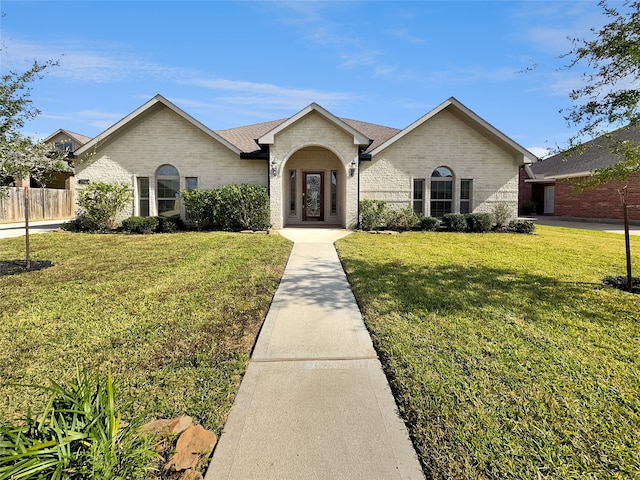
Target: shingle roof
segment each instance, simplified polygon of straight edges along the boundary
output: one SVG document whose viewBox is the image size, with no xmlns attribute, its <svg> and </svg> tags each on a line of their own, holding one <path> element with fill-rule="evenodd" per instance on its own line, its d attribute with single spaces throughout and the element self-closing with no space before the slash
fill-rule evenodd
<svg viewBox="0 0 640 480">
<path fill-rule="evenodd" d="M 584 150 L 568 156 L 563 153 L 559 153 L 533 164 L 529 167 L 535 178 L 540 179 L 547 177 L 559 177 L 588 172 L 606 167 L 618 163 L 622 158 L 611 153 L 610 148 L 611 141 L 626 140 L 630 140 L 636 143 L 640 143 L 640 128 L 623 128 L 606 135 L 597 138 L 585 144 Z"/>
<path fill-rule="evenodd" d="M 288 119 L 281 119 L 272 121 L 228 129 L 214 131 L 219 135 L 242 151 L 247 153 L 259 150 L 259 146 L 256 142 L 257 139 L 286 121 Z M 393 128 L 355 120 L 342 118 L 340 119 L 364 135 L 373 140 L 372 144 L 367 147 L 366 152 L 371 150 L 396 134 L 401 130 Z"/>
</svg>

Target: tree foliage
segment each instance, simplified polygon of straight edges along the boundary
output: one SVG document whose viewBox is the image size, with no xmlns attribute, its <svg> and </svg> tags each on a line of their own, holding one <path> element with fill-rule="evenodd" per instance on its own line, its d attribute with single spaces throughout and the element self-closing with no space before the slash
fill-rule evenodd
<svg viewBox="0 0 640 480">
<path fill-rule="evenodd" d="M 578 127 L 576 134 L 570 138 L 570 153 L 580 149 L 584 137 L 601 137 L 607 144 L 612 153 L 619 157 L 621 161 L 614 165 L 596 170 L 590 179 L 580 185 L 581 190 L 612 180 L 623 182 L 633 174 L 640 171 L 640 146 L 630 140 L 618 140 L 617 136 L 607 133 L 616 128 L 639 128 L 640 121 L 640 1 L 625 2 L 615 9 L 602 0 L 600 5 L 608 21 L 601 29 L 592 29 L 594 39 L 573 39 L 574 48 L 566 56 L 570 58 L 569 68 L 587 67 L 583 76 L 584 84 L 571 92 L 570 97 L 574 105 L 565 113 L 565 118 L 569 124 Z"/>
<path fill-rule="evenodd" d="M 574 104 L 565 118 L 571 124 L 579 126 L 579 131 L 569 140 L 573 151 L 580 150 L 581 140 L 586 136 L 597 137 L 614 126 L 624 129 L 640 128 L 640 1 L 626 1 L 616 9 L 602 0 L 599 4 L 610 21 L 599 30 L 591 29 L 595 36 L 592 40 L 574 40 L 574 49 L 567 55 L 572 59 L 569 67 L 586 66 L 588 71 L 584 75 L 584 85 L 571 93 L 570 97 Z M 623 211 L 625 229 L 627 288 L 631 292 L 633 283 L 630 246 L 627 196 L 628 190 L 628 179 L 640 171 L 640 144 L 630 140 L 623 140 L 615 133 L 602 135 L 603 141 L 620 161 L 609 166 L 593 171 L 591 176 L 577 183 L 577 190 L 581 191 L 609 181 L 621 182 L 622 186 L 618 190 Z"/>
<path fill-rule="evenodd" d="M 64 161 L 65 153 L 56 151 L 49 146 L 24 136 L 21 131 L 27 121 L 36 117 L 40 112 L 32 103 L 30 96 L 32 82 L 42 78 L 47 68 L 53 67 L 57 63 L 50 61 L 43 63 L 35 61 L 29 70 L 19 73 L 11 71 L 1 76 L 0 87 L 0 185 L 10 185 L 17 180 L 29 176 L 33 178 L 40 184 L 45 184 L 50 173 L 57 171 L 70 171 L 70 166 Z"/>
</svg>

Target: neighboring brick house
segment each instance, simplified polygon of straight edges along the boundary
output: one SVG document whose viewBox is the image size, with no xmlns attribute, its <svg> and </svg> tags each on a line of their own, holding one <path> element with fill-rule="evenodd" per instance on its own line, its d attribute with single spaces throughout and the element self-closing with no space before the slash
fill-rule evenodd
<svg viewBox="0 0 640 480">
<path fill-rule="evenodd" d="M 417 213 L 441 217 L 446 212 L 491 212 L 497 202 L 511 204 L 514 218 L 517 213 L 519 167 L 536 161 L 535 156 L 486 122 L 455 99 L 451 98 L 403 130 L 338 117 L 314 103 L 287 119 L 218 131 L 211 130 L 161 96 L 157 96 L 74 152 L 78 159 L 76 178 L 79 188 L 91 181 L 122 182 L 131 185 L 135 197 L 124 215 L 185 214 L 177 198 L 181 190 L 217 188 L 224 185 L 245 183 L 263 185 L 269 190 L 272 228 L 294 225 L 323 225 L 353 228 L 357 226 L 359 201 L 363 199 L 381 199 L 394 206 L 412 206 Z"/>
<path fill-rule="evenodd" d="M 520 191 L 519 206 L 521 215 L 535 213 L 573 219 L 620 221 L 623 217 L 622 206 L 618 192 L 622 184 L 611 181 L 580 193 L 576 192 L 573 187 L 575 182 L 590 175 L 595 170 L 616 164 L 621 158 L 612 154 L 608 146 L 611 140 L 628 140 L 636 143 L 640 143 L 640 131 L 636 129 L 622 129 L 589 142 L 582 149 L 571 156 L 560 153 L 531 165 L 522 166 L 520 174 Z M 633 206 L 627 209 L 630 220 L 640 222 L 640 174 L 635 174 L 627 180 L 627 204 Z M 535 204 L 535 212 L 531 210 Z"/>
</svg>

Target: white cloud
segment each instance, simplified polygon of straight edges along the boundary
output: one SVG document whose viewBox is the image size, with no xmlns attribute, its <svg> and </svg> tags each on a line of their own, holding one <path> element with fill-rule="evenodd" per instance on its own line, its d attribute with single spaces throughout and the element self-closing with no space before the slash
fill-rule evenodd
<svg viewBox="0 0 640 480">
<path fill-rule="evenodd" d="M 539 158 L 543 159 L 551 154 L 551 150 L 547 148 L 534 146 L 535 147 L 527 147 L 527 150 L 534 154 L 535 155 Z"/>
<path fill-rule="evenodd" d="M 183 82 L 186 84 L 223 92 L 233 92 L 233 95 L 219 97 L 219 101 L 229 104 L 244 105 L 258 105 L 262 108 L 275 108 L 289 111 L 293 109 L 299 109 L 315 101 L 329 108 L 341 102 L 355 99 L 356 95 L 346 92 L 332 92 L 310 89 L 283 87 L 267 83 L 259 83 L 247 81 L 216 78 L 212 79 L 199 78 Z"/>
<path fill-rule="evenodd" d="M 108 83 L 140 78 L 172 79 L 181 77 L 185 72 L 180 69 L 165 66 L 145 59 L 141 56 L 127 53 L 127 46 L 112 44 L 98 44 L 84 47 L 75 42 L 68 41 L 55 44 L 41 44 L 13 38 L 2 38 L 6 45 L 2 58 L 3 67 L 9 69 L 25 69 L 25 59 L 37 60 L 41 62 L 52 60 L 60 62 L 58 66 L 50 70 L 51 76 L 80 81 L 98 83 Z"/>
</svg>

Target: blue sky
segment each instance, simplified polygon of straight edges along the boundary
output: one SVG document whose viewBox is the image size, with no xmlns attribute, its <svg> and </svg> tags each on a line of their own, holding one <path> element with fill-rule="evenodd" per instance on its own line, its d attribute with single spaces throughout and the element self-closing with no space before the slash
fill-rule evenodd
<svg viewBox="0 0 640 480">
<path fill-rule="evenodd" d="M 61 128 L 93 137 L 159 93 L 209 127 L 215 130 L 289 117 L 314 101 L 339 116 L 402 129 L 452 96 L 526 148 L 538 153 L 562 145 L 573 132 L 558 111 L 571 105 L 567 94 L 580 83 L 580 72 L 563 69 L 568 60 L 559 57 L 571 49 L 569 38 L 584 37 L 606 21 L 596 1 L 422 1 L 400 2 L 366 1 L 320 2 L 296 1 L 271 2 L 171 1 L 2 1 L 0 71 L 25 71 L 33 60 L 60 60 L 47 76 L 33 84 L 32 101 L 42 114 L 26 125 L 23 133 L 42 138 Z"/>
</svg>

